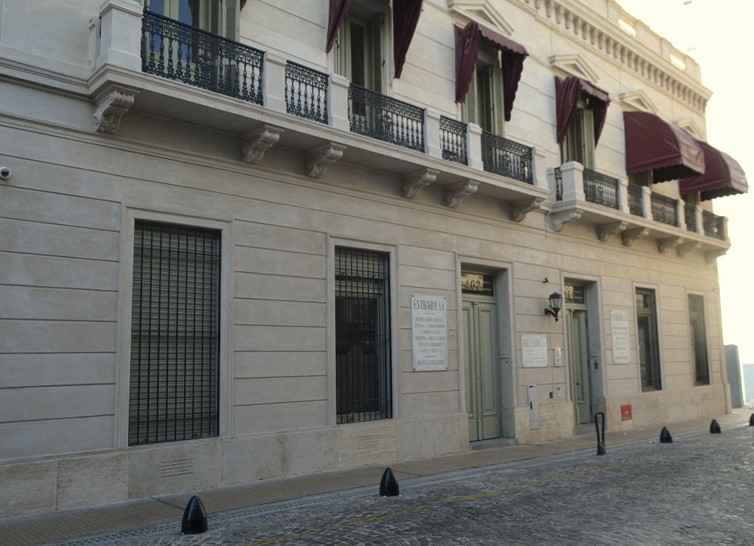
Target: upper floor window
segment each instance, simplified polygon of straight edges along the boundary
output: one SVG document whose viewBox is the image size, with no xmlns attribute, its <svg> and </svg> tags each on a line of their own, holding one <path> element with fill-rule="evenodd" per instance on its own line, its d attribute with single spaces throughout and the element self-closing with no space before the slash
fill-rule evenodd
<svg viewBox="0 0 754 546">
<path fill-rule="evenodd" d="M 144 7 L 150 11 L 196 28 L 234 40 L 238 39 L 239 4 L 237 0 L 143 0 Z"/>
<path fill-rule="evenodd" d="M 585 168 L 594 169 L 595 134 L 594 131 L 594 114 L 588 100 L 580 100 L 574 113 L 561 146 L 561 155 L 563 163 L 574 161 L 582 164 Z"/>
<path fill-rule="evenodd" d="M 480 51 L 471 79 L 464 110 L 464 116 L 467 122 L 477 123 L 486 132 L 502 135 L 503 130 L 503 76 L 500 61 L 499 51 L 483 44 Z"/>
<path fill-rule="evenodd" d="M 335 72 L 349 79 L 351 83 L 379 93 L 384 92 L 386 77 L 385 73 L 386 61 L 386 34 L 387 4 L 380 1 L 356 0 L 352 5 L 337 33 L 335 43 Z"/>
<path fill-rule="evenodd" d="M 556 99 L 557 133 L 557 141 L 561 146 L 561 156 L 563 162 L 575 161 L 581 163 L 585 168 L 594 169 L 594 156 L 595 149 L 605 123 L 607 111 L 610 100 L 608 94 L 578 77 L 572 76 L 565 79 L 555 77 Z"/>
</svg>

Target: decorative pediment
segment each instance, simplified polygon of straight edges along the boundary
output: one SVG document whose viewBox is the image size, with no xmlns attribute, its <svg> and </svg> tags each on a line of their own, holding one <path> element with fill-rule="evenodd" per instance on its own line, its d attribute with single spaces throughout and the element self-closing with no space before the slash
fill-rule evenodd
<svg viewBox="0 0 754 546">
<path fill-rule="evenodd" d="M 451 10 L 467 17 L 468 18 L 491 28 L 501 30 L 507 35 L 513 34 L 514 30 L 512 26 L 507 22 L 495 5 L 489 0 L 450 0 L 449 5 Z"/>
<path fill-rule="evenodd" d="M 650 113 L 657 115 L 659 114 L 659 110 L 651 100 L 644 90 L 639 90 L 620 94 L 619 97 L 623 103 L 639 111 Z"/>
<path fill-rule="evenodd" d="M 689 118 L 682 118 L 677 121 L 676 125 L 690 134 L 695 138 L 699 140 L 705 140 L 705 137 L 703 129 L 693 119 Z"/>
<path fill-rule="evenodd" d="M 578 77 L 593 83 L 597 82 L 599 78 L 596 72 L 586 60 L 579 54 L 562 54 L 549 57 L 550 65 L 557 68 L 570 75 Z"/>
</svg>

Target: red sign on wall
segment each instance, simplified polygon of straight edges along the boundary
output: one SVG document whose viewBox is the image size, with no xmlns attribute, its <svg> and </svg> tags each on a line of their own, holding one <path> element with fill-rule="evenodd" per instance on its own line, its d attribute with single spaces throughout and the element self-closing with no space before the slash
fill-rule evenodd
<svg viewBox="0 0 754 546">
<path fill-rule="evenodd" d="M 629 403 L 629 405 L 621 405 L 621 417 L 622 421 L 632 420 L 632 407 Z"/>
</svg>

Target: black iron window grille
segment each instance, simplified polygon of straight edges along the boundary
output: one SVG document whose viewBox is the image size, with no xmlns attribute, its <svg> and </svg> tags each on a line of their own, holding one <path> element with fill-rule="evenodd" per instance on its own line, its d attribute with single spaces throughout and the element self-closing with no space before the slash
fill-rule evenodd
<svg viewBox="0 0 754 546">
<path fill-rule="evenodd" d="M 634 184 L 628 184 L 628 199 L 630 214 L 644 217 L 643 191 L 642 187 Z"/>
<path fill-rule="evenodd" d="M 657 193 L 652 193 L 651 195 L 652 217 L 654 221 L 674 226 L 678 226 L 678 215 L 677 200 Z"/>
<path fill-rule="evenodd" d="M 485 171 L 528 183 L 533 185 L 532 158 L 532 148 L 484 131 L 481 138 L 483 164 Z"/>
<path fill-rule="evenodd" d="M 467 124 L 444 116 L 440 116 L 440 136 L 443 159 L 459 163 L 464 165 L 468 164 L 466 143 L 467 135 Z"/>
<path fill-rule="evenodd" d="M 691 342 L 690 347 L 692 351 L 691 359 L 694 363 L 695 385 L 709 385 L 710 381 L 708 360 L 707 355 L 707 345 L 703 297 L 699 295 L 688 294 L 688 299 L 689 317 Z"/>
<path fill-rule="evenodd" d="M 702 211 L 704 232 L 706 236 L 713 237 L 721 240 L 725 240 L 724 220 L 723 217 L 715 215 L 714 213 L 707 211 Z"/>
<path fill-rule="evenodd" d="M 687 231 L 697 232 L 697 223 L 696 206 L 692 204 L 688 203 L 684 203 L 684 215 Z"/>
<path fill-rule="evenodd" d="M 187 440 L 217 436 L 219 423 L 219 389 L 220 233 L 212 230 L 143 221 L 136 221 L 135 228 L 132 305 L 129 413 L 129 445 Z"/>
<path fill-rule="evenodd" d="M 562 171 L 560 167 L 553 168 L 555 183 L 556 197 L 556 201 L 563 201 L 563 186 Z"/>
<path fill-rule="evenodd" d="M 390 328 L 389 269 L 389 258 L 387 254 L 349 248 L 337 248 L 335 256 L 336 309 L 336 391 L 337 423 L 346 423 L 387 419 L 392 417 L 392 380 Z"/>
<path fill-rule="evenodd" d="M 262 86 L 263 52 L 212 33 L 207 32 L 152 12 L 145 9 L 142 22 L 142 68 L 143 72 L 166 78 L 256 104 L 263 104 Z"/>
<path fill-rule="evenodd" d="M 657 323 L 656 299 L 654 290 L 637 288 L 636 293 L 637 330 L 640 372 L 642 391 L 662 390 L 660 361 L 660 350 Z"/>
<path fill-rule="evenodd" d="M 351 83 L 349 90 L 349 119 L 351 132 L 414 150 L 424 152 L 424 110 L 418 107 L 369 90 Z"/>
<path fill-rule="evenodd" d="M 589 169 L 585 168 L 583 172 L 583 182 L 585 197 L 586 201 L 616 209 L 619 209 L 619 180 Z"/>
<path fill-rule="evenodd" d="M 286 65 L 285 76 L 285 92 L 287 113 L 311 120 L 326 124 L 328 123 L 327 95 L 328 90 L 329 76 L 325 74 L 296 63 L 288 61 Z"/>
</svg>

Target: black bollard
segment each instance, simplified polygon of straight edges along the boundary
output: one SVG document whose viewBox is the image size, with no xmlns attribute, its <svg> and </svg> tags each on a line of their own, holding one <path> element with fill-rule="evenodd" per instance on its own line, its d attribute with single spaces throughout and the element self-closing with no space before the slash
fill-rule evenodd
<svg viewBox="0 0 754 546">
<path fill-rule="evenodd" d="M 750 417 L 749 425 L 752 426 L 754 426 L 754 415 L 753 413 Z"/>
<path fill-rule="evenodd" d="M 660 443 L 673 443 L 673 440 L 671 435 L 667 427 L 663 427 L 663 428 L 660 435 Z"/>
<path fill-rule="evenodd" d="M 721 430 L 720 426 L 716 420 L 717 419 L 713 419 L 711 422 L 710 427 L 710 433 L 713 434 L 720 434 Z"/>
<path fill-rule="evenodd" d="M 199 534 L 207 532 L 208 528 L 208 524 L 207 515 L 203 504 L 198 496 L 193 496 L 188 503 L 184 511 L 182 519 L 181 530 L 182 534 Z"/>
<path fill-rule="evenodd" d="M 605 412 L 597 412 L 594 416 L 597 438 L 597 455 L 599 456 L 606 455 L 605 438 Z M 601 430 L 600 427 L 600 420 L 601 422 Z"/>
<path fill-rule="evenodd" d="M 389 466 L 384 472 L 381 480 L 380 487 L 380 496 L 398 496 L 400 493 L 399 486 L 398 482 Z"/>
</svg>

